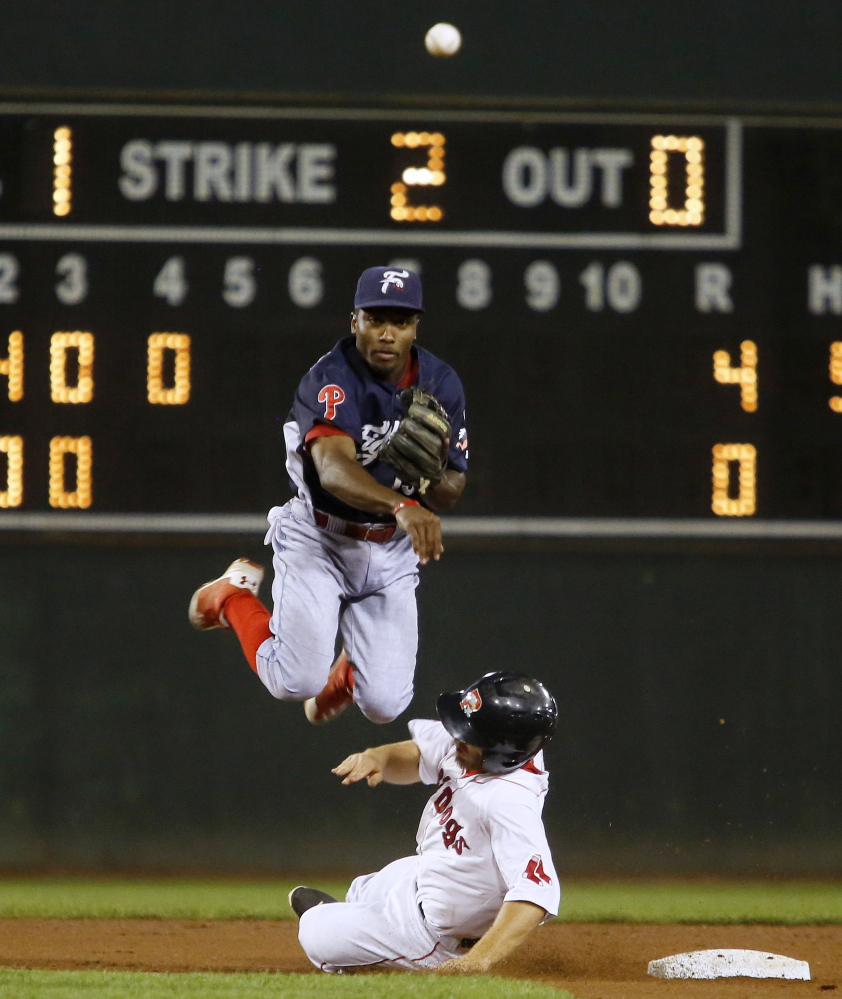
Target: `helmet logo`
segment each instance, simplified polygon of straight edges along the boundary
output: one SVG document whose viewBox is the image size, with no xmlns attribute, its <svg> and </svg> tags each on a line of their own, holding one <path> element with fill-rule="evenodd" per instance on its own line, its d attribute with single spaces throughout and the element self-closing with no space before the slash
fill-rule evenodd
<svg viewBox="0 0 842 999">
<path fill-rule="evenodd" d="M 386 295 L 389 285 L 393 285 L 399 290 L 404 290 L 404 278 L 409 278 L 409 272 L 405 270 L 385 270 L 381 282 L 381 293 Z"/>
<path fill-rule="evenodd" d="M 467 717 L 480 709 L 482 705 L 482 700 L 478 690 L 475 689 L 467 693 L 464 698 L 460 701 L 460 706 Z"/>
</svg>

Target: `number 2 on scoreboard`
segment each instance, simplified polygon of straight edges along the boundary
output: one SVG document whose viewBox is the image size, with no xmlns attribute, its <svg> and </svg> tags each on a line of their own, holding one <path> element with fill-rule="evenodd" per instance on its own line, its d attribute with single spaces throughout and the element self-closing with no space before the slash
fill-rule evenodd
<svg viewBox="0 0 842 999">
<path fill-rule="evenodd" d="M 439 222 L 445 214 L 439 205 L 410 205 L 408 189 L 413 186 L 441 186 L 447 180 L 444 170 L 445 136 L 438 132 L 395 132 L 391 138 L 392 145 L 398 148 L 414 148 L 427 147 L 427 166 L 409 166 L 402 171 L 401 179 L 391 185 L 390 214 L 392 219 L 399 222 Z"/>
</svg>

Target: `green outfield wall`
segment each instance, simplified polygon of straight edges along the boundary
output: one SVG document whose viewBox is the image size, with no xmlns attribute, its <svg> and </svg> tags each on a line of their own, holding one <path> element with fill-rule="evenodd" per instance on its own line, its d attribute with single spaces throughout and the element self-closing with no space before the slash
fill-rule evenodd
<svg viewBox="0 0 842 999">
<path fill-rule="evenodd" d="M 498 667 L 535 672 L 559 697 L 562 724 L 548 757 L 554 778 L 545 816 L 562 872 L 842 875 L 842 739 L 842 545 L 835 543 L 559 541 L 528 546 L 453 539 L 441 564 L 425 568 L 419 594 L 422 636 L 417 696 L 405 718 L 377 729 L 351 711 L 326 730 L 307 726 L 299 706 L 274 702 L 245 664 L 232 636 L 195 633 L 186 622 L 186 606 L 195 585 L 218 574 L 235 554 L 263 558 L 260 539 L 99 537 L 0 532 L 0 869 L 184 870 L 365 869 L 410 851 L 424 788 L 341 788 L 329 769 L 354 748 L 404 737 L 406 717 L 433 714 L 436 694 Z M 0 39 L 0 94 L 5 102 L 29 98 L 257 104 L 446 106 L 460 108 L 673 109 L 835 113 L 842 107 L 841 6 L 831 0 L 796 5 L 760 0 L 689 5 L 623 0 L 436 0 L 283 3 L 254 0 L 175 5 L 158 0 L 34 0 L 6 7 Z M 453 20 L 464 32 L 464 48 L 453 60 L 433 60 L 422 46 L 424 31 L 436 20 Z"/>
<path fill-rule="evenodd" d="M 553 776 L 545 817 L 559 866 L 564 871 L 838 874 L 842 871 L 842 740 L 838 739 L 842 683 L 842 560 L 837 551 L 692 544 L 621 549 L 614 545 L 490 551 L 455 539 L 441 563 L 424 569 L 420 597 L 422 639 L 416 699 L 402 720 L 376 728 L 352 710 L 327 729 L 307 726 L 299 706 L 274 701 L 244 663 L 233 636 L 192 631 L 185 616 L 195 585 L 217 574 L 235 554 L 263 557 L 259 538 L 208 544 L 206 539 L 128 544 L 113 537 L 88 546 L 68 538 L 18 535 L 0 543 L 0 868 L 281 870 L 299 866 L 361 870 L 410 851 L 424 788 L 342 788 L 329 771 L 348 751 L 405 736 L 405 718 L 432 715 L 437 692 L 462 685 L 489 669 L 509 668 L 536 673 L 553 688 L 561 708 L 561 725 L 548 758 Z"/>
</svg>

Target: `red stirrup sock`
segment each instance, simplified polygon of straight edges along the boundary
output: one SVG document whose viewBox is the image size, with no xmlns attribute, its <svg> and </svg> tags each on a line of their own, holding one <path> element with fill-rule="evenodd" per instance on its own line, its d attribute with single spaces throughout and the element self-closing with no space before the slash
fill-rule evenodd
<svg viewBox="0 0 842 999">
<path fill-rule="evenodd" d="M 270 614 L 260 600 L 248 590 L 244 589 L 226 599 L 223 605 L 225 618 L 237 635 L 249 665 L 256 672 L 256 654 L 259 646 L 272 635 L 269 626 Z"/>
</svg>

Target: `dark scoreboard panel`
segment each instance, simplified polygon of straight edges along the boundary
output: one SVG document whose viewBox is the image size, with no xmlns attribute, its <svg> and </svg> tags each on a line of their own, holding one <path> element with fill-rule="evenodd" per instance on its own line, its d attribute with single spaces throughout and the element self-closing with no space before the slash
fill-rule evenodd
<svg viewBox="0 0 842 999">
<path fill-rule="evenodd" d="M 391 261 L 421 268 L 427 303 L 419 340 L 458 369 L 468 394 L 472 469 L 460 514 L 512 516 L 812 519 L 842 517 L 842 133 L 833 123 L 701 118 L 470 113 L 52 106 L 0 106 L 0 507 L 17 510 L 81 509 L 96 512 L 260 512 L 288 496 L 280 431 L 299 377 L 346 331 L 355 281 L 363 267 Z"/>
</svg>

